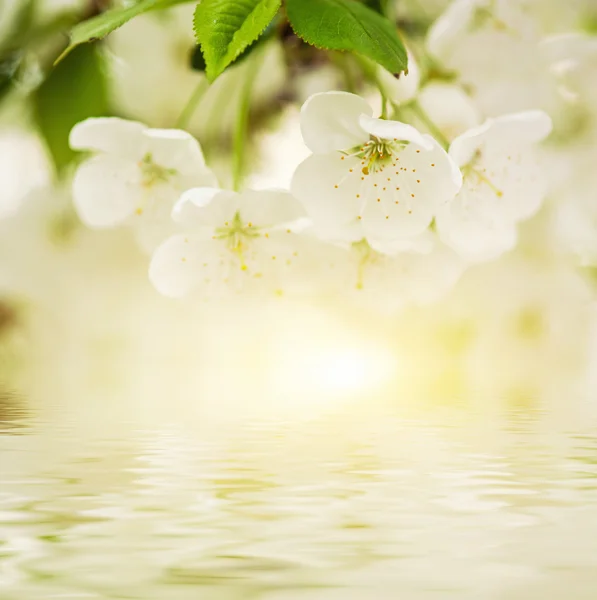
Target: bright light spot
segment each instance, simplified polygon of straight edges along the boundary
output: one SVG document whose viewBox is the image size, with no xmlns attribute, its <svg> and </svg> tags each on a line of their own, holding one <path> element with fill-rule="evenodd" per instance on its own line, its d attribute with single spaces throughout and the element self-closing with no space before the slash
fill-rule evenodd
<svg viewBox="0 0 597 600">
<path fill-rule="evenodd" d="M 311 353 L 305 348 L 306 354 L 302 356 L 297 356 L 292 366 L 287 365 L 285 374 L 290 382 L 305 388 L 315 388 L 321 391 L 336 393 L 349 393 L 363 391 L 377 386 L 388 378 L 391 371 L 391 363 L 390 356 L 383 353 L 379 350 L 365 347 L 355 348 L 332 347 L 318 349 Z"/>
<path fill-rule="evenodd" d="M 381 340 L 365 338 L 359 332 L 335 323 L 300 322 L 286 329 L 275 344 L 270 373 L 274 391 L 288 402 L 303 405 L 324 405 L 360 395 L 372 393 L 388 382 L 394 376 L 397 365 L 394 353 Z"/>
</svg>

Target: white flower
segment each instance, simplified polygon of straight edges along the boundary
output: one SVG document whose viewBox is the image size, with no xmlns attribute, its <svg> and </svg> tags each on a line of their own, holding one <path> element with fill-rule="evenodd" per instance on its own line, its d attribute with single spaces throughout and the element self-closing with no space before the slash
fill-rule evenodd
<svg viewBox="0 0 597 600">
<path fill-rule="evenodd" d="M 331 92 L 314 95 L 304 105 L 301 112 L 301 129 L 305 143 L 313 153 L 297 168 L 291 186 L 292 192 L 305 206 L 319 235 L 324 238 L 339 241 L 387 241 L 412 237 L 424 231 L 430 224 L 438 207 L 453 197 L 461 187 L 461 174 L 446 153 L 431 136 L 421 134 L 412 126 L 398 122 L 371 118 L 372 108 L 359 96 L 342 92 Z"/>
<path fill-rule="evenodd" d="M 523 38 L 534 38 L 536 26 L 532 18 L 525 13 L 522 3 L 517 0 L 454 0 L 435 22 L 428 32 L 427 41 L 428 50 L 437 58 L 450 62 L 459 53 L 463 41 L 468 41 L 476 36 L 483 36 L 496 42 L 513 41 Z M 476 57 L 471 56 L 468 60 L 473 61 Z"/>
<path fill-rule="evenodd" d="M 435 302 L 456 283 L 466 266 L 463 260 L 454 252 L 439 241 L 435 233 L 428 231 L 409 242 L 370 244 L 365 240 L 342 246 L 328 244 L 327 248 L 318 248 L 319 264 L 321 268 L 316 274 L 324 278 L 319 284 L 319 288 L 335 296 L 340 295 L 347 300 L 374 312 L 392 313 L 413 304 L 427 304 Z"/>
<path fill-rule="evenodd" d="M 80 218 L 87 225 L 93 228 L 109 228 L 125 224 L 135 227 L 145 246 L 152 247 L 163 238 L 164 226 L 170 223 L 170 211 L 182 192 L 190 188 L 204 185 L 209 186 L 216 183 L 213 173 L 206 167 L 200 145 L 190 134 L 179 130 L 149 129 L 141 123 L 114 118 L 92 118 L 77 124 L 70 133 L 70 144 L 74 149 L 91 151 L 95 154 L 79 166 L 73 181 L 73 199 Z"/>
<path fill-rule="evenodd" d="M 390 312 L 414 304 L 430 304 L 436 302 L 455 285 L 465 268 L 464 262 L 451 250 L 437 240 L 431 240 L 431 246 L 424 252 L 398 252 L 392 255 L 378 252 L 363 242 L 354 244 L 351 252 L 356 253 L 358 262 L 356 291 L 365 298 L 365 302 L 385 312 Z"/>
<path fill-rule="evenodd" d="M 530 217 L 538 210 L 545 194 L 545 189 L 533 151 L 533 145 L 546 137 L 551 130 L 551 119 L 542 111 L 530 111 L 487 120 L 484 124 L 461 135 L 451 145 L 449 154 L 461 169 L 464 181 L 462 189 L 454 199 L 442 207 L 435 218 L 441 238 L 466 258 L 472 260 L 489 260 L 513 247 L 516 241 L 515 223 Z"/>
<path fill-rule="evenodd" d="M 553 83 L 539 48 L 540 33 L 537 29 L 537 24 L 520 0 L 455 0 L 429 30 L 427 44 L 428 52 L 449 69 L 457 72 L 461 83 L 466 85 L 479 105 L 484 115 L 492 116 L 539 107 L 550 110 L 555 97 Z"/>
<path fill-rule="evenodd" d="M 240 194 L 215 188 L 195 188 L 184 193 L 173 209 L 173 219 L 191 229 L 192 233 L 174 235 L 167 240 L 154 252 L 149 271 L 151 282 L 164 296 L 183 297 L 195 291 L 203 297 L 218 297 L 234 291 L 247 291 L 247 287 L 268 287 L 271 292 L 281 292 L 282 279 L 298 260 L 299 254 L 296 238 L 301 237 L 293 233 L 293 225 L 305 215 L 300 204 L 288 193 L 274 190 L 248 191 Z"/>
</svg>

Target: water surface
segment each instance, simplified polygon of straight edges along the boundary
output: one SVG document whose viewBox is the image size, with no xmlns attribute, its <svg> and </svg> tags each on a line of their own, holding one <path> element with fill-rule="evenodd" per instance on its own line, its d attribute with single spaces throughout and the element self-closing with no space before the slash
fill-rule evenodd
<svg viewBox="0 0 597 600">
<path fill-rule="evenodd" d="M 0 595 L 1 600 L 98 599 L 156 600 L 235 599 L 284 600 L 423 599 L 594 600 L 597 596 L 597 425 L 590 419 L 564 420 L 524 407 L 504 408 L 487 418 L 456 406 L 416 411 L 397 409 L 390 401 L 367 410 L 338 406 L 328 412 L 285 418 L 257 415 L 217 423 L 204 415 L 161 417 L 154 422 L 117 410 L 100 410 L 97 398 L 80 398 L 76 407 L 52 399 L 52 410 L 39 410 L 17 394 L 3 394 L 0 404 Z"/>
</svg>

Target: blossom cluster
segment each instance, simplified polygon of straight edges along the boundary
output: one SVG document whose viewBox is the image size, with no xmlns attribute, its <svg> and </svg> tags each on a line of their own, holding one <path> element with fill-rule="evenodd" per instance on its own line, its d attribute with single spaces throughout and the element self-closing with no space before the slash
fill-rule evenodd
<svg viewBox="0 0 597 600">
<path fill-rule="evenodd" d="M 446 151 L 435 138 L 406 123 L 373 117 L 371 106 L 360 96 L 341 91 L 313 94 L 301 109 L 301 132 L 311 155 L 296 168 L 289 190 L 246 190 L 240 193 L 218 188 L 213 172 L 206 166 L 200 144 L 185 131 L 151 129 L 139 123 L 115 118 L 92 118 L 78 124 L 71 133 L 71 147 L 93 153 L 79 167 L 73 182 L 73 198 L 81 219 L 90 227 L 132 226 L 144 247 L 153 253 L 149 271 L 152 282 L 165 295 L 177 297 L 194 292 L 206 298 L 249 289 L 281 294 L 290 291 L 317 293 L 383 289 L 391 305 L 435 296 L 433 288 L 454 282 L 467 263 L 493 258 L 514 245 L 517 222 L 534 214 L 545 195 L 533 169 L 533 147 L 550 133 L 551 121 L 542 111 L 528 111 L 491 119 L 457 137 Z"/>
<path fill-rule="evenodd" d="M 4 183 L 0 207 L 0 310 L 16 306 L 24 319 L 19 301 L 54 303 L 48 314 L 66 313 L 54 330 L 91 328 L 98 338 L 113 319 L 115 332 L 123 328 L 122 303 L 129 309 L 139 346 L 156 346 L 166 357 L 185 332 L 192 348 L 202 333 L 197 323 L 218 314 L 237 335 L 241 321 L 264 322 L 278 335 L 275 312 L 287 315 L 285 303 L 265 304 L 266 319 L 257 319 L 246 299 L 275 296 L 315 298 L 303 306 L 333 306 L 324 318 L 347 319 L 357 314 L 359 328 L 378 326 L 404 346 L 409 371 L 434 365 L 451 379 L 455 360 L 475 381 L 475 390 L 502 385 L 511 371 L 515 395 L 531 378 L 554 394 L 553 374 L 582 366 L 590 335 L 597 254 L 597 172 L 594 167 L 597 144 L 597 38 L 591 34 L 591 0 L 499 0 L 424 0 L 424 16 L 411 3 L 395 2 L 409 56 L 408 72 L 396 78 L 378 65 L 336 55 L 298 63 L 284 55 L 286 39 L 268 39 L 259 55 L 248 56 L 208 86 L 203 73 L 192 69 L 187 58 L 196 44 L 191 25 L 195 2 L 141 15 L 114 31 L 100 45 L 110 81 L 111 113 L 125 118 L 86 119 L 72 130 L 70 142 L 80 157 L 61 171 L 61 185 L 51 187 L 52 169 L 41 131 L 33 132 L 26 114 L 15 124 L 11 113 L 0 128 L 0 169 Z M 231 192 L 224 159 L 249 74 L 254 80 L 250 100 L 250 146 L 245 150 L 246 188 Z M 241 298 L 243 310 L 230 310 L 228 304 L 186 306 L 177 325 L 177 303 L 163 302 L 146 281 L 147 264 L 151 283 L 167 297 Z M 432 308 L 413 306 L 387 320 L 385 312 L 440 299 Z M 300 322 L 300 303 L 290 304 L 294 323 Z M 102 235 L 81 227 L 80 222 L 94 230 L 119 229 Z M 149 328 L 160 343 L 146 344 Z M 191 113 L 185 107 L 192 96 L 197 100 Z M 162 344 L 169 329 L 174 342 Z M 144 252 L 131 252 L 136 241 Z"/>
</svg>

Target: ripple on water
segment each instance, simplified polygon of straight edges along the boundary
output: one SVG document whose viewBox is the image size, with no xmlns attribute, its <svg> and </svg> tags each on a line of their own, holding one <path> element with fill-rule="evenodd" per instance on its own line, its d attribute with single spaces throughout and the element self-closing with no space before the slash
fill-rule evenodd
<svg viewBox="0 0 597 600">
<path fill-rule="evenodd" d="M 158 600 L 224 599 L 305 600 L 367 600 L 371 598 L 450 599 L 466 600 L 555 598 L 594 599 L 597 586 L 597 428 L 569 432 L 538 427 L 533 419 L 492 425 L 485 435 L 476 435 L 475 425 L 456 417 L 455 421 L 374 414 L 354 420 L 332 415 L 309 421 L 278 423 L 252 422 L 221 429 L 170 423 L 161 428 L 141 429 L 95 431 L 95 435 L 71 422 L 57 427 L 34 419 L 17 437 L 13 426 L 0 431 L 0 599 L 43 600 L 52 598 Z M 0 422 L 25 423 L 27 413 L 2 399 Z"/>
</svg>

